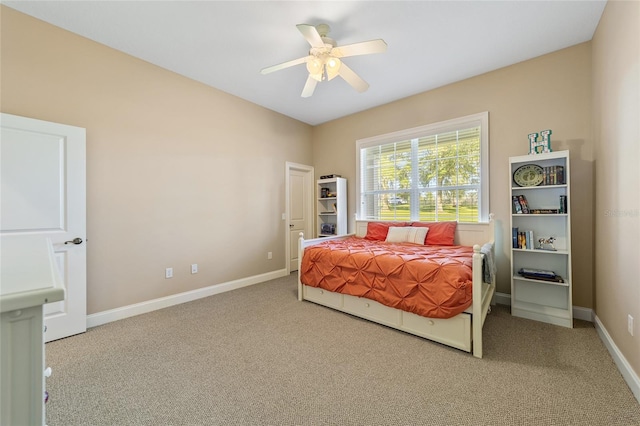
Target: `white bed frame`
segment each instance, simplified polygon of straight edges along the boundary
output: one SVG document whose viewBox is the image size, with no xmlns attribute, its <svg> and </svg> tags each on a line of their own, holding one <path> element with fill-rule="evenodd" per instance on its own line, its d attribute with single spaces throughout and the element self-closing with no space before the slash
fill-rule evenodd
<svg viewBox="0 0 640 426">
<path fill-rule="evenodd" d="M 495 243 L 493 214 L 488 223 L 458 223 L 454 241 L 456 245 L 474 246 L 472 305 L 462 313 L 448 319 L 428 318 L 386 306 L 369 299 L 334 292 L 302 284 L 300 278 L 302 260 L 305 248 L 330 239 L 337 240 L 355 235 L 363 238 L 366 234 L 368 221 L 356 220 L 356 233 L 342 236 L 304 240 L 304 234 L 300 232 L 298 260 L 298 301 L 306 300 L 431 340 L 468 352 L 472 352 L 475 357 L 482 358 L 482 328 L 490 308 L 495 291 L 495 274 L 491 283 L 483 283 L 482 263 L 484 255 L 480 251 L 482 245 L 488 242 Z"/>
</svg>

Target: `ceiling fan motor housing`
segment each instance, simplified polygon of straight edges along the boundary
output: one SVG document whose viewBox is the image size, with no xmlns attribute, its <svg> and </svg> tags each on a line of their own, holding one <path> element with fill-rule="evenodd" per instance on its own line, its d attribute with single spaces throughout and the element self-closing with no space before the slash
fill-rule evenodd
<svg viewBox="0 0 640 426">
<path fill-rule="evenodd" d="M 330 26 L 327 24 L 319 24 L 315 26 L 315 27 L 318 33 L 321 37 L 326 37 L 327 35 L 330 31 Z"/>
</svg>

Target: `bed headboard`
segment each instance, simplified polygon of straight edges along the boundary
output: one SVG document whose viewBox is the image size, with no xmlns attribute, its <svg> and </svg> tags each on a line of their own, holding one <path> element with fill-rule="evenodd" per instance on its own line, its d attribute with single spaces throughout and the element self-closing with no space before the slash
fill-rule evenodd
<svg viewBox="0 0 640 426">
<path fill-rule="evenodd" d="M 476 244 L 482 245 L 486 242 L 495 242 L 493 214 L 490 214 L 490 218 L 489 222 L 477 223 L 458 223 L 456 229 L 454 240 L 456 245 L 472 246 Z M 377 222 L 373 220 L 355 220 L 355 235 L 359 237 L 364 237 L 367 232 L 367 224 L 370 222 Z"/>
</svg>

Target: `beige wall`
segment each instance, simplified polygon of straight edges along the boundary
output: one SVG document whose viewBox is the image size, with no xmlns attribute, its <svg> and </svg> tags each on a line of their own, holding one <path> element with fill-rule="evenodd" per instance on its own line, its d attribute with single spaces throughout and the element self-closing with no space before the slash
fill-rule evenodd
<svg viewBox="0 0 640 426">
<path fill-rule="evenodd" d="M 609 1 L 593 39 L 593 108 L 596 170 L 595 207 L 596 245 L 596 314 L 636 373 L 640 375 L 640 251 L 638 244 L 640 240 L 640 28 L 640 2 Z M 627 332 L 627 317 L 630 313 L 635 319 L 634 337 Z"/>
<path fill-rule="evenodd" d="M 286 161 L 308 164 L 312 163 L 311 127 L 27 16 L 1 6 L 1 87 L 0 108 L 2 112 L 87 128 L 87 246 L 88 254 L 87 305 L 89 314 L 285 268 L 284 211 L 284 174 Z M 174 267 L 174 279 L 164 279 L 165 267 Z M 199 274 L 190 275 L 190 263 L 199 263 Z M 267 251 L 273 251 L 273 260 L 267 260 Z"/>
<path fill-rule="evenodd" d="M 339 173 L 348 179 L 348 207 L 352 227 L 355 210 L 355 165 L 356 161 L 355 140 L 489 110 L 490 144 L 490 209 L 496 216 L 498 237 L 497 246 L 499 272 L 498 292 L 510 293 L 509 263 L 511 198 L 509 194 L 508 156 L 528 154 L 528 134 L 552 128 L 552 150 L 570 150 L 571 175 L 574 280 L 573 297 L 574 305 L 589 308 L 593 307 L 593 155 L 590 117 L 591 109 L 591 43 L 584 43 L 579 45 L 376 108 L 315 127 L 313 131 L 314 163 L 316 175 Z"/>
</svg>

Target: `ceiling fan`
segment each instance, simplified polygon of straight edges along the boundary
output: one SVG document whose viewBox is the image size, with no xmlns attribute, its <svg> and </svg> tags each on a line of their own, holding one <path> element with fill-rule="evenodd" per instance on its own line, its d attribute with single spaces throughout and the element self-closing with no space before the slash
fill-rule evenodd
<svg viewBox="0 0 640 426">
<path fill-rule="evenodd" d="M 330 30 L 328 24 L 320 24 L 316 26 L 305 24 L 297 24 L 298 29 L 311 47 L 307 56 L 262 69 L 261 73 L 266 74 L 299 64 L 305 63 L 309 74 L 301 95 L 303 97 L 310 97 L 313 93 L 318 82 L 325 80 L 331 80 L 339 75 L 356 90 L 360 92 L 366 91 L 370 86 L 340 59 L 351 56 L 386 52 L 387 44 L 381 39 L 366 41 L 337 47 L 336 41 L 327 36 Z"/>
</svg>

